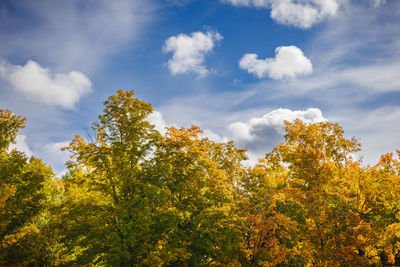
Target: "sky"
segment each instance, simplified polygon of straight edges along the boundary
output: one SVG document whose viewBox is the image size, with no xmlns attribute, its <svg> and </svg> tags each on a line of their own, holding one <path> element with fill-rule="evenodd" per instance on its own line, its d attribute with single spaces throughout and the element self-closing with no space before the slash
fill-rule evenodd
<svg viewBox="0 0 400 267">
<path fill-rule="evenodd" d="M 395 152 L 400 146 L 400 0 L 105 0 L 0 0 L 0 109 L 10 109 L 16 114 L 27 118 L 26 127 L 18 134 L 16 147 L 27 154 L 42 158 L 59 175 L 65 171 L 65 163 L 69 158 L 68 152 L 59 151 L 78 134 L 88 138 L 92 124 L 103 109 L 103 101 L 119 89 L 134 90 L 137 97 L 153 104 L 154 112 L 148 119 L 163 133 L 168 126 L 186 127 L 197 125 L 204 131 L 203 136 L 218 142 L 234 140 L 238 147 L 248 147 L 249 166 L 284 140 L 284 121 L 298 118 L 307 123 L 326 121 L 337 123 L 342 126 L 348 138 L 355 136 L 362 143 L 362 151 L 355 156 L 367 165 L 374 165 L 382 154 Z"/>
</svg>

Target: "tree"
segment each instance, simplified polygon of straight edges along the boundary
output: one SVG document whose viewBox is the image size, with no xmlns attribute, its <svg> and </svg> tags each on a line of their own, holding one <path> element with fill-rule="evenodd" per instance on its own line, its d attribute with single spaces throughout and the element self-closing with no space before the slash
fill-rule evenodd
<svg viewBox="0 0 400 267">
<path fill-rule="evenodd" d="M 43 220 L 46 212 L 48 212 L 50 196 L 54 193 L 52 179 L 54 174 L 50 168 L 48 167 L 39 159 L 32 157 L 28 160 L 24 154 L 14 149 L 8 153 L 8 148 L 11 143 L 15 143 L 15 139 L 19 129 L 23 128 L 25 119 L 15 115 L 11 111 L 5 110 L 0 110 L 0 225 L 0 265 L 15 265 L 38 264 L 46 260 L 48 252 L 49 245 L 43 238 L 44 234 L 45 224 Z"/>
<path fill-rule="evenodd" d="M 352 181 L 348 174 L 353 164 L 351 154 L 359 150 L 360 144 L 354 139 L 345 139 L 343 129 L 335 123 L 324 122 L 307 125 L 297 119 L 292 123 L 286 122 L 286 130 L 285 141 L 273 150 L 272 155 L 281 161 L 281 166 L 287 166 L 289 173 L 287 180 L 288 187 L 285 191 L 286 198 L 298 203 L 305 215 L 306 223 L 302 231 L 302 245 L 308 248 L 311 256 L 309 262 L 317 266 L 349 264 L 354 265 L 361 265 L 366 263 L 366 259 L 362 256 L 366 244 L 364 236 L 370 231 L 369 224 L 364 221 L 354 209 L 353 199 L 348 189 Z"/>
<path fill-rule="evenodd" d="M 170 256 L 168 264 L 191 266 L 218 264 L 233 264 L 240 250 L 240 237 L 244 222 L 237 212 L 235 201 L 236 184 L 241 172 L 240 160 L 245 159 L 244 151 L 236 148 L 232 142 L 221 144 L 215 143 L 206 138 L 199 140 L 198 135 L 202 131 L 197 127 L 177 129 L 171 126 L 156 152 L 154 158 L 155 176 L 162 181 L 168 191 L 168 206 L 172 213 L 172 223 L 166 234 L 166 238 L 163 242 L 162 254 Z"/>
<path fill-rule="evenodd" d="M 243 151 L 234 147 L 233 143 L 217 144 L 207 139 L 198 139 L 199 129 L 195 127 L 188 129 L 171 128 L 163 138 L 146 119 L 152 111 L 151 105 L 134 98 L 134 93 L 119 90 L 117 95 L 111 96 L 105 103 L 104 113 L 99 116 L 99 122 L 94 124 L 95 140 L 88 142 L 78 136 L 73 140 L 67 149 L 72 152 L 74 161 L 69 163 L 70 175 L 64 180 L 65 200 L 61 208 L 63 215 L 60 220 L 67 225 L 65 231 L 65 244 L 75 256 L 74 262 L 80 264 L 95 263 L 111 265 L 130 266 L 137 264 L 159 265 L 228 263 L 238 249 L 238 241 L 242 222 L 236 213 L 234 200 L 236 172 L 240 169 L 240 160 L 244 159 Z"/>
<path fill-rule="evenodd" d="M 134 93 L 119 90 L 117 95 L 110 96 L 104 103 L 105 107 L 103 114 L 99 116 L 99 122 L 93 124 L 95 139 L 91 142 L 87 142 L 78 135 L 66 149 L 70 150 L 75 161 L 68 164 L 71 171 L 69 176 L 65 180 L 65 198 L 62 208 L 64 215 L 61 220 L 68 222 L 65 232 L 65 244 L 75 256 L 76 263 L 81 264 L 96 263 L 117 266 L 132 266 L 138 263 L 147 261 L 152 262 L 157 261 L 156 256 L 152 257 L 150 253 L 162 235 L 162 230 L 156 228 L 158 217 L 163 216 L 163 201 L 166 197 L 162 187 L 149 174 L 150 162 L 147 157 L 151 154 L 155 146 L 160 139 L 160 135 L 146 119 L 152 111 L 152 106 L 133 97 Z"/>
<path fill-rule="evenodd" d="M 180 128 L 170 127 L 165 135 L 161 135 L 147 119 L 153 111 L 151 105 L 134 97 L 133 91 L 119 91 L 104 102 L 104 111 L 92 127 L 94 135 L 87 140 L 78 136 L 65 148 L 72 153 L 72 160 L 67 163 L 68 171 L 61 179 L 55 177 L 51 169 L 35 157 L 27 158 L 24 153 L 9 149 L 9 145 L 14 143 L 19 129 L 24 127 L 24 119 L 7 110 L 0 110 L 0 266 L 63 266 L 67 265 L 114 266 L 316 266 L 396 266 L 400 264 L 400 160 L 391 154 L 383 155 L 375 166 L 362 166 L 362 162 L 353 160 L 351 156 L 361 148 L 358 140 L 346 138 L 342 128 L 336 124 L 327 122 L 306 124 L 299 120 L 287 122 L 285 140 L 252 167 L 244 167 L 242 161 L 246 159 L 245 150 L 237 148 L 233 142 L 219 143 L 200 137 L 202 132 L 198 127 Z"/>
<path fill-rule="evenodd" d="M 305 222 L 305 217 L 304 212 L 298 204 L 285 196 L 285 189 L 287 188 L 288 170 L 271 154 L 267 154 L 266 159 L 261 159 L 257 165 L 249 168 L 242 177 L 240 185 L 241 193 L 239 204 L 239 211 L 242 217 L 247 218 L 246 229 L 243 233 L 242 247 L 244 252 L 241 262 L 242 266 L 303 266 L 306 260 L 308 254 L 307 250 L 301 247 L 300 241 L 301 231 L 305 231 L 302 227 Z"/>
<path fill-rule="evenodd" d="M 400 265 L 400 160 L 393 158 L 393 154 L 387 154 L 382 156 L 380 160 L 375 166 L 363 168 L 357 167 L 347 174 L 354 177 L 352 187 L 350 188 L 354 201 L 354 208 L 361 218 L 370 226 L 371 230 L 365 238 L 367 245 L 363 250 L 364 256 L 373 264 L 386 266 L 391 265 Z"/>
</svg>

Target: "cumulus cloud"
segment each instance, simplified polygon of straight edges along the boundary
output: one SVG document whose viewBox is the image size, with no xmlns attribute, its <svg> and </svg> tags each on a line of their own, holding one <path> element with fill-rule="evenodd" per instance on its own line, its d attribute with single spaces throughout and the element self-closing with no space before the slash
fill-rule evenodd
<svg viewBox="0 0 400 267">
<path fill-rule="evenodd" d="M 267 8 L 271 10 L 270 17 L 278 23 L 305 29 L 309 28 L 315 24 L 321 22 L 324 18 L 334 16 L 337 12 L 341 4 L 344 0 L 224 0 L 222 1 L 237 6 L 252 6 L 258 8 Z"/>
<path fill-rule="evenodd" d="M 163 52 L 166 53 L 170 52 L 173 53 L 172 58 L 168 61 L 167 65 L 172 75 L 181 74 L 192 72 L 197 74 L 202 77 L 208 74 L 209 71 L 204 64 L 204 56 L 212 51 L 216 43 L 223 39 L 222 35 L 216 32 L 195 32 L 190 35 L 180 34 L 176 36 L 173 36 L 167 39 L 163 47 Z"/>
<path fill-rule="evenodd" d="M 306 0 L 302 1 L 284 0 L 276 0 L 271 2 L 271 18 L 277 22 L 281 24 L 292 25 L 304 29 L 309 28 L 313 25 L 321 21 L 326 17 L 332 16 L 336 15 L 336 13 L 339 7 L 339 0 Z"/>
<path fill-rule="evenodd" d="M 13 89 L 23 94 L 29 98 L 35 101 L 49 105 L 59 106 L 66 109 L 73 109 L 75 105 L 83 95 L 91 92 L 92 83 L 83 73 L 76 71 L 72 71 L 67 74 L 58 73 L 54 73 L 49 69 L 45 68 L 33 61 L 29 60 L 24 66 L 16 65 L 12 65 L 4 61 L 0 61 L 0 76 L 12 85 Z"/>
<path fill-rule="evenodd" d="M 275 58 L 259 59 L 257 54 L 245 54 L 242 58 L 239 63 L 240 68 L 246 70 L 259 78 L 269 77 L 273 79 L 277 79 L 294 78 L 300 75 L 306 75 L 312 73 L 313 70 L 311 61 L 307 58 L 299 48 L 295 46 L 280 46 L 275 49 Z"/>
<path fill-rule="evenodd" d="M 150 123 L 154 125 L 156 130 L 162 134 L 164 135 L 166 132 L 166 128 L 170 126 L 165 121 L 161 112 L 155 111 L 153 111 L 148 117 L 147 119 Z"/>
<path fill-rule="evenodd" d="M 16 136 L 16 143 L 10 145 L 9 150 L 11 150 L 15 149 L 26 154 L 27 157 L 31 157 L 33 154 L 33 153 L 30 148 L 26 141 L 26 135 L 20 134 Z"/>
<path fill-rule="evenodd" d="M 255 117 L 246 122 L 239 122 L 231 123 L 228 128 L 236 141 L 240 144 L 248 147 L 250 152 L 254 154 L 267 152 L 282 141 L 285 131 L 284 121 L 294 121 L 295 119 L 299 119 L 306 123 L 314 123 L 324 121 L 326 120 L 323 115 L 320 109 L 316 108 L 310 108 L 306 110 L 276 109 L 266 114 L 262 117 Z"/>
</svg>

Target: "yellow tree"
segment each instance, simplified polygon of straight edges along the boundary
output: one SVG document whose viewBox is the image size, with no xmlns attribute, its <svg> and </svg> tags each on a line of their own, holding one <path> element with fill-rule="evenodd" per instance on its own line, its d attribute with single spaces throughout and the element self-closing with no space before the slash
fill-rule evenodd
<svg viewBox="0 0 400 267">
<path fill-rule="evenodd" d="M 236 148 L 232 142 L 217 144 L 206 138 L 200 140 L 197 135 L 202 132 L 196 126 L 186 129 L 170 128 L 156 152 L 154 159 L 154 174 L 157 178 L 162 180 L 168 192 L 168 205 L 172 218 L 170 228 L 161 244 L 162 248 L 160 253 L 166 257 L 167 262 L 173 266 L 193 266 L 227 264 L 238 265 L 236 259 L 240 249 L 240 236 L 243 225 L 243 221 L 236 211 L 235 196 L 237 180 L 242 172 L 240 161 L 245 159 L 244 151 Z"/>
<path fill-rule="evenodd" d="M 151 105 L 133 97 L 134 91 L 126 92 L 119 90 L 117 95 L 110 96 L 104 103 L 105 107 L 103 114 L 99 116 L 99 122 L 93 124 L 94 140 L 87 142 L 78 135 L 66 149 L 71 150 L 74 161 L 68 164 L 71 171 L 69 176 L 65 180 L 65 199 L 61 207 L 63 215 L 60 220 L 68 223 L 64 233 L 65 246 L 70 248 L 71 258 L 78 264 L 96 263 L 117 266 L 131 266 L 146 261 L 150 264 L 156 264 L 159 258 L 151 252 L 163 234 L 163 226 L 158 224 L 164 215 L 163 204 L 166 197 L 164 190 L 149 172 L 150 164 L 149 157 L 159 141 L 161 136 L 147 120 L 148 115 L 153 111 Z"/>
<path fill-rule="evenodd" d="M 122 266 L 146 265 L 207 264 L 228 263 L 234 261 L 234 256 L 239 249 L 239 241 L 242 222 L 236 213 L 235 198 L 235 180 L 240 172 L 240 162 L 244 157 L 243 151 L 234 147 L 233 143 L 219 144 L 198 137 L 199 129 L 195 127 L 188 129 L 170 129 L 165 137 L 161 136 L 147 120 L 148 115 L 153 111 L 151 105 L 134 98 L 134 93 L 119 90 L 118 94 L 107 98 L 103 114 L 99 116 L 99 122 L 93 125 L 94 140 L 88 142 L 78 136 L 73 140 L 67 149 L 71 151 L 74 161 L 69 163 L 70 173 L 63 181 L 65 192 L 59 220 L 65 246 L 71 263 Z"/>
<path fill-rule="evenodd" d="M 396 265 L 400 265 L 400 160 L 393 158 L 393 154 L 387 154 L 382 156 L 380 160 L 375 166 L 363 168 L 357 166 L 351 169 L 346 175 L 353 177 L 350 189 L 354 200 L 354 208 L 362 219 L 367 222 L 371 229 L 370 233 L 364 238 L 368 244 L 362 251 L 364 256 L 371 264 Z"/>
<path fill-rule="evenodd" d="M 24 154 L 15 150 L 8 152 L 9 145 L 14 142 L 19 129 L 23 128 L 25 119 L 15 115 L 11 111 L 5 110 L 0 110 L 0 265 L 14 265 L 43 264 L 48 263 L 48 257 L 50 256 L 51 242 L 42 238 L 45 234 L 46 224 L 45 219 L 49 211 L 51 195 L 55 193 L 52 180 L 54 175 L 51 169 L 45 165 L 42 161 L 33 157 L 28 160 Z"/>
</svg>

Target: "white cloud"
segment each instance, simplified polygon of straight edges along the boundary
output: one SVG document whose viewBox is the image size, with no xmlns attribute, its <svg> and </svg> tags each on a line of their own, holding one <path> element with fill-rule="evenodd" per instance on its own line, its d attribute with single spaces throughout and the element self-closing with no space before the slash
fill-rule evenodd
<svg viewBox="0 0 400 267">
<path fill-rule="evenodd" d="M 222 143 L 227 142 L 229 141 L 228 137 L 222 137 L 216 133 L 209 129 L 205 129 L 199 136 L 201 138 L 207 138 L 214 142 L 218 143 Z"/>
<path fill-rule="evenodd" d="M 271 4 L 271 18 L 281 24 L 292 25 L 296 27 L 302 28 L 306 29 L 323 20 L 324 18 L 336 15 L 336 13 L 339 7 L 340 1 L 336 0 L 305 0 L 301 1 L 285 0 L 273 0 Z"/>
<path fill-rule="evenodd" d="M 295 46 L 280 46 L 275 49 L 275 58 L 259 59 L 257 54 L 245 54 L 242 58 L 239 63 L 240 68 L 246 70 L 250 73 L 255 75 L 259 78 L 269 77 L 273 79 L 277 79 L 294 78 L 300 75 L 306 75 L 312 73 L 313 70 L 311 61 L 307 58 L 299 48 Z"/>
<path fill-rule="evenodd" d="M 147 119 L 150 123 L 154 125 L 156 130 L 160 132 L 163 136 L 166 132 L 168 127 L 177 126 L 173 124 L 169 124 L 165 121 L 161 112 L 157 111 L 153 111 L 153 113 L 149 115 Z M 209 129 L 204 129 L 206 130 L 200 129 L 204 132 L 200 134 L 199 135 L 200 138 L 208 138 L 212 141 L 217 142 L 225 142 L 229 141 L 227 137 L 222 137 L 220 136 L 216 133 Z"/>
<path fill-rule="evenodd" d="M 46 156 L 53 159 L 64 163 L 68 161 L 70 156 L 70 152 L 66 151 L 62 151 L 61 148 L 66 147 L 71 143 L 69 141 L 65 141 L 63 142 L 55 142 L 47 144 L 43 147 L 43 151 Z"/>
<path fill-rule="evenodd" d="M 263 82 L 259 84 L 259 88 L 266 87 L 273 87 L 278 97 L 285 98 L 292 96 L 301 96 L 321 103 L 331 105 L 337 113 L 338 105 L 353 104 L 367 100 L 371 101 L 381 94 L 400 92 L 400 78 L 399 74 L 400 66 L 400 31 L 398 26 L 400 22 L 400 2 L 388 2 L 386 6 L 379 9 L 374 9 L 367 5 L 349 5 L 347 15 L 340 16 L 334 23 L 327 24 L 316 36 L 308 50 L 308 55 L 315 67 L 313 74 L 300 80 L 291 80 L 284 84 L 277 84 L 273 85 Z M 389 21 L 383 18 L 391 18 Z"/>
<path fill-rule="evenodd" d="M 347 0 L 224 0 L 222 1 L 237 6 L 253 6 L 257 8 L 266 8 L 271 9 L 270 15 L 272 19 L 281 24 L 290 25 L 300 28 L 306 29 L 309 28 L 315 24 L 320 22 L 327 17 L 335 16 L 342 2 Z"/>
<path fill-rule="evenodd" d="M 249 125 L 250 118 L 259 117 L 277 107 L 287 107 L 292 110 L 301 109 L 305 110 L 308 106 L 320 107 L 324 117 L 343 126 L 346 138 L 354 136 L 362 141 L 362 154 L 366 163 L 374 164 L 381 154 L 399 149 L 400 113 L 398 102 L 400 89 L 400 59 L 400 35 L 399 20 L 400 4 L 396 1 L 386 1 L 386 6 L 374 10 L 367 0 L 360 4 L 355 1 L 346 6 L 346 10 L 331 23 L 327 23 L 317 30 L 309 43 L 307 55 L 312 61 L 314 68 L 314 73 L 302 79 L 293 79 L 283 83 L 268 79 L 249 84 L 231 85 L 241 89 L 216 93 L 208 84 L 190 95 L 178 97 L 162 105 L 159 109 L 169 120 L 181 125 L 189 126 L 194 123 L 202 128 L 210 129 L 221 136 L 233 137 L 233 131 L 223 127 L 236 122 L 242 122 L 246 127 L 239 128 L 244 131 L 233 138 L 239 147 L 249 146 L 248 156 L 255 162 L 261 156 L 283 140 L 283 133 L 272 129 L 268 139 L 261 140 Z M 238 136 L 245 136 L 241 140 Z"/>
<path fill-rule="evenodd" d="M 50 69 L 44 68 L 34 61 L 29 60 L 25 66 L 7 64 L 9 63 L 0 60 L 0 76 L 12 85 L 15 90 L 23 94 L 33 100 L 49 105 L 59 106 L 68 109 L 73 109 L 75 105 L 83 95 L 91 92 L 92 83 L 82 72 L 72 71 L 67 74 L 56 73 L 52 73 Z"/>
<path fill-rule="evenodd" d="M 294 121 L 295 119 L 299 119 L 306 123 L 313 123 L 327 120 L 323 116 L 321 110 L 317 108 L 310 108 L 306 110 L 297 110 L 293 111 L 288 109 L 284 109 L 280 108 L 272 111 L 266 114 L 262 117 L 255 117 L 246 122 L 237 122 L 229 124 L 229 129 L 232 133 L 235 139 L 246 142 L 251 141 L 262 142 L 270 138 L 274 138 L 277 136 L 283 137 L 285 130 L 284 121 Z"/>
<path fill-rule="evenodd" d="M 200 137 L 207 137 L 216 142 L 225 142 L 232 139 L 239 148 L 247 147 L 249 160 L 243 163 L 249 166 L 254 164 L 268 152 L 269 152 L 277 145 L 284 140 L 285 128 L 284 121 L 294 121 L 297 117 L 306 123 L 327 121 L 319 108 L 311 108 L 303 110 L 279 109 L 274 110 L 253 106 L 237 109 L 238 106 L 243 104 L 253 96 L 250 90 L 245 92 L 234 92 L 187 97 L 178 99 L 159 108 L 165 116 L 178 125 L 189 127 L 194 124 L 199 126 L 205 133 Z M 263 100 L 263 106 L 268 105 Z M 261 117 L 260 114 L 266 114 Z"/>
<path fill-rule="evenodd" d="M 231 123 L 228 127 L 233 136 L 233 138 L 241 147 L 248 147 L 248 151 L 247 155 L 249 158 L 244 164 L 249 166 L 253 165 L 268 152 L 269 152 L 282 141 L 285 133 L 285 128 L 284 121 L 294 121 L 295 119 L 299 119 L 306 123 L 313 123 L 326 121 L 320 109 L 316 108 L 310 108 L 304 111 L 300 110 L 277 109 L 270 112 L 261 117 L 255 117 L 246 122 L 239 122 Z"/>
<path fill-rule="evenodd" d="M 161 112 L 155 111 L 154 111 L 148 116 L 147 120 L 156 127 L 154 128 L 163 135 L 166 133 L 166 128 L 171 126 L 165 122 L 165 121 Z"/>
<path fill-rule="evenodd" d="M 172 58 L 168 61 L 167 65 L 172 75 L 181 74 L 192 72 L 197 74 L 202 77 L 208 74 L 209 71 L 204 64 L 204 59 L 205 55 L 211 52 L 217 42 L 223 39 L 222 35 L 216 32 L 194 32 L 189 36 L 185 34 L 181 34 L 168 38 L 165 42 L 163 49 L 163 53 L 172 52 L 173 54 Z"/>
<path fill-rule="evenodd" d="M 9 148 L 10 151 L 14 149 L 16 149 L 21 152 L 23 152 L 25 153 L 27 157 L 31 157 L 33 154 L 33 153 L 28 145 L 26 141 L 26 135 L 20 134 L 19 133 L 16 137 L 16 142 L 15 144 L 11 144 Z"/>
</svg>

